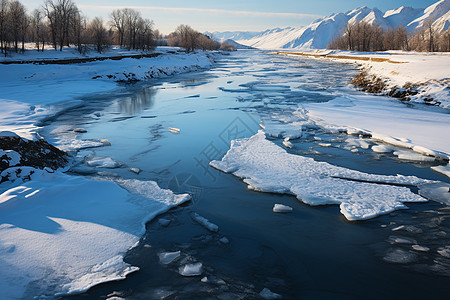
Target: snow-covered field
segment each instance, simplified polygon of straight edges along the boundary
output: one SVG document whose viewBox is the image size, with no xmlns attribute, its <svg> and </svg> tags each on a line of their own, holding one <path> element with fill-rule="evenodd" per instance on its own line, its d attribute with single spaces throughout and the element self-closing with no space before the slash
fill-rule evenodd
<svg viewBox="0 0 450 300">
<path fill-rule="evenodd" d="M 10 179 L 0 184 L 0 289 L 5 299 L 30 299 L 36 296 L 50 296 L 82 292 L 99 283 L 121 279 L 138 268 L 123 262 L 123 255 L 135 245 L 145 230 L 145 223 L 157 215 L 190 199 L 188 194 L 176 195 L 168 190 L 160 189 L 154 181 L 121 180 L 102 181 L 70 176 L 48 168 L 41 170 L 30 167 L 15 167 L 21 159 L 14 152 L 0 150 L 0 155 L 9 161 L 9 168 L 2 172 L 2 178 Z M 74 64 L 0 64 L 0 135 L 4 138 L 15 137 L 8 132 L 15 132 L 23 138 L 33 139 L 37 138 L 39 127 L 35 124 L 42 118 L 53 115 L 66 108 L 81 103 L 78 98 L 93 93 L 115 91 L 118 87 L 116 81 L 137 80 L 164 77 L 179 73 L 193 71 L 212 66 L 213 61 L 210 53 L 200 52 L 187 54 L 170 48 L 157 49 L 162 55 L 152 58 L 108 60 Z M 23 56 L 15 56 L 1 60 L 30 60 L 80 58 L 72 48 L 61 53 L 50 50 L 43 54 L 31 51 Z M 114 50 L 100 56 L 131 55 L 128 51 Z"/>
<path fill-rule="evenodd" d="M 0 187 L 3 192 L 0 196 L 0 286 L 4 299 L 30 299 L 34 296 L 80 293 L 99 283 L 122 279 L 128 274 L 139 269 L 124 262 L 123 257 L 128 249 L 134 246 L 145 231 L 145 223 L 157 215 L 190 199 L 189 195 L 175 195 L 171 191 L 160 189 L 154 181 L 125 180 L 113 182 L 86 179 L 61 173 L 34 169 L 29 182 L 3 183 Z"/>
</svg>

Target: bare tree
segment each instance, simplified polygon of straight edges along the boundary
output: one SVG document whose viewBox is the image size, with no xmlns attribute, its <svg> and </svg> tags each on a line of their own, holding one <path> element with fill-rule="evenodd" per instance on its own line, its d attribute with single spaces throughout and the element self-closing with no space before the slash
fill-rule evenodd
<svg viewBox="0 0 450 300">
<path fill-rule="evenodd" d="M 0 34 L 1 52 L 5 54 L 5 57 L 7 54 L 6 48 L 7 46 L 7 32 L 8 4 L 9 0 L 0 0 Z"/>
<path fill-rule="evenodd" d="M 109 37 L 108 32 L 104 26 L 103 24 L 103 20 L 101 18 L 95 17 L 87 26 L 87 31 L 89 35 L 91 43 L 95 45 L 97 52 L 101 53 L 105 47 L 109 45 Z"/>
<path fill-rule="evenodd" d="M 43 9 L 49 22 L 54 48 L 56 49 L 58 44 L 62 52 L 63 47 L 69 45 L 69 37 L 71 26 L 71 19 L 78 16 L 79 12 L 75 4 L 72 0 L 46 0 L 44 4 Z"/>
<path fill-rule="evenodd" d="M 112 12 L 111 17 L 111 22 L 110 20 L 111 27 L 115 29 L 117 33 L 118 38 L 118 42 L 121 47 L 124 45 L 124 37 L 126 21 L 126 17 L 123 10 L 121 9 L 117 9 Z"/>
<path fill-rule="evenodd" d="M 9 12 L 8 12 L 10 28 L 12 36 L 12 40 L 14 44 L 14 49 L 17 54 L 18 50 L 18 44 L 21 39 L 22 41 L 22 51 L 24 51 L 24 43 L 26 31 L 28 27 L 29 21 L 28 17 L 26 14 L 26 10 L 24 6 L 18 1 L 10 1 L 9 4 Z"/>
</svg>

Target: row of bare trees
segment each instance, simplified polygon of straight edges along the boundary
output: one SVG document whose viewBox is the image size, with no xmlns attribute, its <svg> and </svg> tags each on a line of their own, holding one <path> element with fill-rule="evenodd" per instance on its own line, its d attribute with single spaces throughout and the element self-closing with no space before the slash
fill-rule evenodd
<svg viewBox="0 0 450 300">
<path fill-rule="evenodd" d="M 440 33 L 435 30 L 430 20 L 420 31 L 409 35 L 405 27 L 400 26 L 395 29 L 385 31 L 379 26 L 371 24 L 361 21 L 347 26 L 343 35 L 332 41 L 327 48 L 334 49 L 368 52 L 373 51 L 399 50 L 414 51 L 423 51 L 434 52 L 439 51 L 446 52 L 450 51 L 450 29 Z"/>
<path fill-rule="evenodd" d="M 112 44 L 118 45 L 127 49 L 150 50 L 158 44 L 183 47 L 189 52 L 195 49 L 214 50 L 221 48 L 220 43 L 186 25 L 181 25 L 164 39 L 158 30 L 154 30 L 153 21 L 142 17 L 139 11 L 127 8 L 114 10 L 111 14 L 111 18 L 106 22 L 97 17 L 89 21 L 81 12 L 72 0 L 45 0 L 40 8 L 28 13 L 25 7 L 17 0 L 0 0 L 0 44 L 1 52 L 6 56 L 8 52 L 25 52 L 25 42 L 33 42 L 37 51 L 44 51 L 45 47 L 50 44 L 53 48 L 61 50 L 65 47 L 75 46 L 80 53 L 84 53 L 88 46 L 94 46 L 98 52 L 103 52 L 105 48 Z"/>
<path fill-rule="evenodd" d="M 199 32 L 187 25 L 179 25 L 173 33 L 169 34 L 167 41 L 168 46 L 181 47 L 185 48 L 189 52 L 195 49 L 210 50 L 215 50 L 220 49 L 221 45 L 218 41 L 214 40 L 210 37 Z"/>
<path fill-rule="evenodd" d="M 17 0 L 0 0 L 0 44 L 1 52 L 6 56 L 9 51 L 24 52 L 26 42 L 33 42 L 38 51 L 44 51 L 46 44 L 51 44 L 53 48 L 61 50 L 66 46 L 75 45 L 81 54 L 86 50 L 86 45 L 93 45 L 98 52 L 102 52 L 106 47 L 113 43 L 132 49 L 148 50 L 155 46 L 154 36 L 160 34 L 153 30 L 153 24 L 151 20 L 142 18 L 138 11 L 131 9 L 116 10 L 112 13 L 110 21 L 105 24 L 102 19 L 97 17 L 88 22 L 76 5 L 72 0 L 46 0 L 41 7 L 28 14 L 25 7 Z"/>
</svg>

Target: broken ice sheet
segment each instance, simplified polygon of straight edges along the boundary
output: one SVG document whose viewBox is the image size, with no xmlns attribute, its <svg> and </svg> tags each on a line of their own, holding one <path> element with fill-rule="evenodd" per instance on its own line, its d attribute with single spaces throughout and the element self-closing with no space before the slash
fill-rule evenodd
<svg viewBox="0 0 450 300">
<path fill-rule="evenodd" d="M 414 193 L 407 187 L 397 185 L 417 185 L 432 182 L 412 176 L 392 176 L 369 174 L 335 166 L 325 162 L 318 162 L 310 158 L 288 153 L 280 147 L 266 139 L 264 132 L 260 131 L 255 135 L 247 139 L 234 140 L 229 151 L 221 161 L 212 161 L 210 165 L 222 171 L 232 173 L 236 176 L 242 178 L 249 188 L 257 191 L 293 194 L 301 201 L 310 205 L 339 204 L 341 212 L 348 220 L 359 220 L 368 219 L 400 209 L 406 209 L 404 202 L 426 202 L 427 200 Z"/>
</svg>

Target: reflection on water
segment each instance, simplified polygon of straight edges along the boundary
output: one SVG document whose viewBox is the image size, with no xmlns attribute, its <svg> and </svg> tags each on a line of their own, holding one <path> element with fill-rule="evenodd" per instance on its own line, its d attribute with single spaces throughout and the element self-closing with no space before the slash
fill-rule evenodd
<svg viewBox="0 0 450 300">
<path fill-rule="evenodd" d="M 120 100 L 118 104 L 119 106 L 119 112 L 124 114 L 131 115 L 138 113 L 151 108 L 154 104 L 155 98 L 157 91 L 154 87 L 147 87 L 140 89 L 135 93 L 131 95 Z"/>
</svg>

